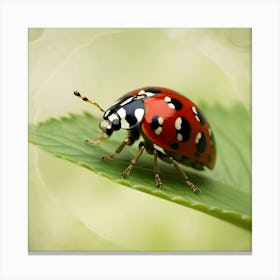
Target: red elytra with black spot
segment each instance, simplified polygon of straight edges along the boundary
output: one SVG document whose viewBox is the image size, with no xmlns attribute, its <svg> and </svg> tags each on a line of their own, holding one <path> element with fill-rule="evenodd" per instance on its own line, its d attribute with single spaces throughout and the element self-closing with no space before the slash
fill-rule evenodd
<svg viewBox="0 0 280 280">
<path fill-rule="evenodd" d="M 209 124 L 199 108 L 189 99 L 175 91 L 164 87 L 147 87 L 134 90 L 122 96 L 121 100 L 126 96 L 137 96 L 141 90 L 155 89 L 161 92 L 149 97 L 144 100 L 145 113 L 141 125 L 143 134 L 152 142 L 167 151 L 173 154 L 177 154 L 187 158 L 213 169 L 216 161 L 216 152 L 214 136 Z M 190 135 L 187 140 L 178 142 L 175 125 L 176 118 L 183 116 L 189 123 L 191 128 Z M 162 132 L 158 135 L 157 135 L 151 126 L 153 116 L 158 116 L 163 118 Z M 179 110 L 172 109 L 165 100 L 166 97 L 169 97 L 180 102 L 183 107 Z M 197 169 L 201 169 L 202 166 L 189 164 L 191 161 L 182 159 L 177 157 L 178 162 L 191 166 Z M 205 145 L 199 145 L 199 140 L 204 138 L 203 142 Z M 204 137 L 199 139 L 200 132 Z M 195 109 L 198 114 L 193 113 Z M 197 148 L 202 146 L 200 150 Z M 198 142 L 196 144 L 196 138 Z"/>
</svg>

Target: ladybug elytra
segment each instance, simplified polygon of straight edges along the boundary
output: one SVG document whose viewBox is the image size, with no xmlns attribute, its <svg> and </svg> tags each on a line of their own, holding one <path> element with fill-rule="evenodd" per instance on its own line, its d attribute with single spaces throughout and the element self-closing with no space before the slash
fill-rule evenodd
<svg viewBox="0 0 280 280">
<path fill-rule="evenodd" d="M 154 175 L 156 186 L 162 188 L 163 184 L 159 174 L 158 158 L 173 165 L 176 170 L 193 192 L 200 192 L 199 188 L 193 184 L 183 170 L 180 168 L 179 163 L 183 165 L 191 167 L 198 170 L 203 170 L 205 165 L 210 169 L 214 168 L 216 157 L 216 152 L 214 136 L 209 124 L 198 107 L 193 102 L 177 92 L 167 88 L 159 87 L 144 87 L 132 91 L 124 95 L 115 102 L 109 109 L 105 111 L 95 102 L 93 102 L 86 97 L 82 97 L 80 93 L 75 91 L 75 95 L 96 106 L 104 113 L 103 118 L 99 125 L 101 132 L 98 141 L 86 140 L 87 144 L 99 144 L 103 139 L 107 139 L 116 131 L 123 129 L 128 130 L 128 135 L 120 145 L 113 153 L 103 156 L 102 159 L 106 160 L 110 159 L 123 150 L 126 145 L 130 146 L 142 136 L 144 140 L 140 142 L 138 151 L 128 166 L 121 175 L 126 178 L 144 150 L 154 156 Z"/>
</svg>

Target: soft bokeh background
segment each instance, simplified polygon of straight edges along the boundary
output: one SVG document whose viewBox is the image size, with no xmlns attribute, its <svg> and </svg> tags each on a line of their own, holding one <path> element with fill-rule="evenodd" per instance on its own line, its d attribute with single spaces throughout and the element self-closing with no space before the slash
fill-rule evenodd
<svg viewBox="0 0 280 280">
<path fill-rule="evenodd" d="M 251 108 L 251 29 L 244 28 L 232 29 L 184 29 L 49 29 L 33 28 L 28 31 L 29 49 L 29 122 L 34 124 L 52 117 L 66 116 L 69 112 L 79 113 L 85 110 L 102 117 L 97 109 L 86 104 L 73 96 L 73 91 L 78 90 L 107 108 L 121 95 L 135 88 L 148 85 L 157 85 L 164 86 L 183 92 L 188 91 L 188 97 L 197 103 L 202 102 L 212 104 L 218 103 L 227 108 L 241 102 L 250 112 Z M 92 172 L 61 159 L 58 159 L 30 144 L 29 149 L 29 251 L 197 251 L 251 251 L 251 232 L 247 230 L 200 212 L 120 185 Z"/>
</svg>

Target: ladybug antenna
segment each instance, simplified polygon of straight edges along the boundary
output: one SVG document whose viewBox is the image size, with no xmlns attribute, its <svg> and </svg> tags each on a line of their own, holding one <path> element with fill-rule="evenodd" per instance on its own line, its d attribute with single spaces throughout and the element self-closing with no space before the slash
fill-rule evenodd
<svg viewBox="0 0 280 280">
<path fill-rule="evenodd" d="M 81 96 L 81 95 L 78 91 L 74 91 L 74 95 L 78 96 L 79 97 L 84 101 L 89 103 L 95 106 L 101 111 L 105 113 L 105 109 L 104 111 L 101 106 L 97 103 L 93 101 L 92 101 L 86 97 Z"/>
</svg>

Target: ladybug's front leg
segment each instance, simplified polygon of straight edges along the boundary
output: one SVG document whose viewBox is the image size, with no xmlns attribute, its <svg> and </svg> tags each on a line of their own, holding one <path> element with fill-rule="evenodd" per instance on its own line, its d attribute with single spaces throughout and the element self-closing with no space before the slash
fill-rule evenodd
<svg viewBox="0 0 280 280">
<path fill-rule="evenodd" d="M 130 138 L 132 137 L 128 137 L 126 138 L 125 138 L 123 142 L 120 145 L 113 153 L 103 156 L 102 155 L 102 160 L 108 160 L 114 157 L 114 156 L 122 151 L 126 145 L 130 146 L 131 145 L 134 143 L 134 139 Z"/>
</svg>

